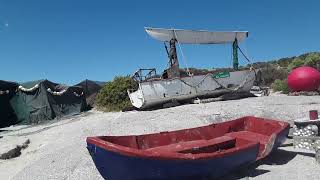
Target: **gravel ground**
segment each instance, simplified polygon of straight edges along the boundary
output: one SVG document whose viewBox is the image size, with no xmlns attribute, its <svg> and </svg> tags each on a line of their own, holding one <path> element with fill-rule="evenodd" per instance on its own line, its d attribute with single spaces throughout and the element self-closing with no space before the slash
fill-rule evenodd
<svg viewBox="0 0 320 180">
<path fill-rule="evenodd" d="M 307 116 L 309 110 L 314 109 L 320 110 L 320 100 L 319 96 L 307 97 L 309 96 L 292 96 L 278 95 L 265 97 L 249 98 L 238 100 L 215 102 L 204 104 L 191 104 L 170 108 L 151 111 L 136 111 L 126 112 L 104 113 L 93 110 L 71 118 L 42 125 L 30 127 L 16 127 L 15 131 L 0 132 L 0 150 L 0 154 L 30 139 L 29 147 L 23 150 L 21 156 L 10 160 L 0 160 L 0 179 L 27 180 L 60 179 L 67 179 L 74 180 L 83 179 L 98 180 L 102 179 L 95 167 L 86 149 L 86 145 L 85 140 L 87 136 L 106 135 L 121 135 L 149 133 L 174 130 L 195 127 L 223 121 L 249 115 L 277 119 L 292 123 L 293 119 L 303 118 Z M 245 170 L 238 170 L 223 179 L 235 179 L 248 176 L 248 179 L 306 179 L 310 180 L 315 179 L 320 179 L 320 165 L 315 162 L 313 151 L 308 152 L 296 149 L 289 145 L 292 143 L 288 140 L 285 145 L 273 153 L 266 159 L 261 162 L 257 163 Z"/>
</svg>

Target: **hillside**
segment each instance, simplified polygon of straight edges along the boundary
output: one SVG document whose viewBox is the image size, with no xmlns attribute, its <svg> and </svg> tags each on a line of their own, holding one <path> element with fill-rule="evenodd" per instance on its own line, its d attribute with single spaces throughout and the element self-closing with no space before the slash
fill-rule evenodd
<svg viewBox="0 0 320 180">
<path fill-rule="evenodd" d="M 269 86 L 277 79 L 282 80 L 286 80 L 288 73 L 293 69 L 302 66 L 310 66 L 320 70 L 320 52 L 309 52 L 311 53 L 307 53 L 297 56 L 281 58 L 279 59 L 266 61 L 256 62 L 252 64 L 255 69 L 261 69 L 260 85 L 264 85 Z M 201 74 L 214 73 L 227 70 L 231 71 L 234 69 L 228 68 L 205 69 L 189 68 L 189 70 L 192 74 L 196 75 Z M 183 75 L 187 75 L 186 69 L 181 69 L 181 74 Z M 249 65 L 248 65 L 244 67 L 240 65 L 240 69 L 247 69 L 251 66 Z"/>
<path fill-rule="evenodd" d="M 314 67 L 315 68 L 320 69 L 320 52 L 309 52 L 311 53 L 307 53 L 297 56 L 281 58 L 280 59 L 263 62 L 259 62 L 253 63 L 254 67 L 258 68 L 262 68 L 269 64 L 270 65 L 275 65 L 282 68 L 285 68 L 290 71 L 293 67 L 294 68 L 305 65 Z"/>
<path fill-rule="evenodd" d="M 282 58 L 281 59 L 264 62 L 261 62 L 253 63 L 254 68 L 260 68 L 261 70 L 261 85 L 265 85 L 269 86 L 273 84 L 278 78 L 278 82 L 279 84 L 280 80 L 283 82 L 282 84 L 286 85 L 286 80 L 289 73 L 292 69 L 302 66 L 310 66 L 320 70 L 320 53 L 318 52 L 309 52 L 311 53 L 306 53 L 298 56 Z"/>
</svg>

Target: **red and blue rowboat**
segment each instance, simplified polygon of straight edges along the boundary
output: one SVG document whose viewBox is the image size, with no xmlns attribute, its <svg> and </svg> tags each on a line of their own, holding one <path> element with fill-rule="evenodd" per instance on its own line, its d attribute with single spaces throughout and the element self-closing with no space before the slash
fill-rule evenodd
<svg viewBox="0 0 320 180">
<path fill-rule="evenodd" d="M 226 174 L 237 167 L 247 165 L 265 157 L 273 150 L 277 148 L 285 140 L 289 130 L 289 124 L 285 122 L 253 117 L 245 117 L 217 124 L 213 124 L 206 126 L 176 131 L 142 135 L 120 136 L 109 136 L 87 137 L 87 147 L 98 170 L 105 179 L 112 180 L 135 180 L 158 179 L 199 179 L 216 178 Z"/>
</svg>

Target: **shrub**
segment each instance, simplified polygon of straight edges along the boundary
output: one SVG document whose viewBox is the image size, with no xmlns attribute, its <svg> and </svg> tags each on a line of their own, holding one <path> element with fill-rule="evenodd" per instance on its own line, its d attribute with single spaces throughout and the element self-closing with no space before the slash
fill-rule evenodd
<svg viewBox="0 0 320 180">
<path fill-rule="evenodd" d="M 282 93 L 288 94 L 289 92 L 289 90 L 286 78 L 285 80 L 276 79 L 272 84 L 271 86 L 274 91 L 282 91 Z"/>
<path fill-rule="evenodd" d="M 305 63 L 306 62 L 302 59 L 298 57 L 294 58 L 294 59 L 288 66 L 288 71 L 292 71 L 291 70 L 304 65 Z"/>
<path fill-rule="evenodd" d="M 262 85 L 266 85 L 268 86 L 272 84 L 276 79 L 286 79 L 288 75 L 288 71 L 286 69 L 282 68 L 279 66 L 274 65 L 270 64 L 267 64 L 266 66 L 261 69 L 261 77 Z"/>
<path fill-rule="evenodd" d="M 318 69 L 319 71 L 320 67 L 320 54 L 318 53 L 311 53 L 306 56 L 304 65 L 313 67 Z"/>
<path fill-rule="evenodd" d="M 105 84 L 105 85 L 100 91 L 97 96 L 96 101 L 96 102 L 98 109 L 105 111 L 119 111 L 123 109 L 128 108 L 132 106 L 129 98 L 127 93 L 127 89 L 135 89 L 139 86 L 138 85 L 135 81 L 128 76 L 119 76 L 112 79 L 114 80 Z"/>
</svg>

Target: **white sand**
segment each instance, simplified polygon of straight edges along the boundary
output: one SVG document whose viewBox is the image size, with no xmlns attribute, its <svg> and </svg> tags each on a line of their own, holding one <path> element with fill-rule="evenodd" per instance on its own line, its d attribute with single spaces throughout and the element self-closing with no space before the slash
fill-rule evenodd
<svg viewBox="0 0 320 180">
<path fill-rule="evenodd" d="M 77 180 L 79 179 L 98 180 L 102 179 L 95 167 L 86 149 L 86 144 L 85 140 L 87 136 L 106 135 L 116 135 L 139 134 L 175 130 L 200 126 L 248 115 L 278 119 L 291 122 L 295 119 L 306 117 L 309 110 L 314 109 L 320 110 L 320 96 L 306 97 L 290 97 L 281 95 L 279 96 L 274 96 L 254 98 L 249 98 L 240 100 L 217 102 L 205 104 L 193 104 L 158 110 L 153 111 L 104 113 L 95 111 L 91 111 L 74 117 L 49 124 L 26 128 L 10 132 L 0 132 L 0 136 L 4 136 L 0 141 L 0 153 L 8 150 L 16 145 L 21 144 L 28 138 L 31 142 L 27 149 L 23 150 L 21 156 L 10 160 L 0 160 L 0 180 L 12 179 L 16 180 L 71 179 Z M 314 152 L 305 152 L 288 146 L 279 148 L 279 150 L 270 155 L 267 159 L 246 172 L 250 179 L 320 179 L 320 165 L 315 162 L 314 156 Z M 235 176 L 240 177 L 239 172 L 235 172 Z"/>
</svg>

